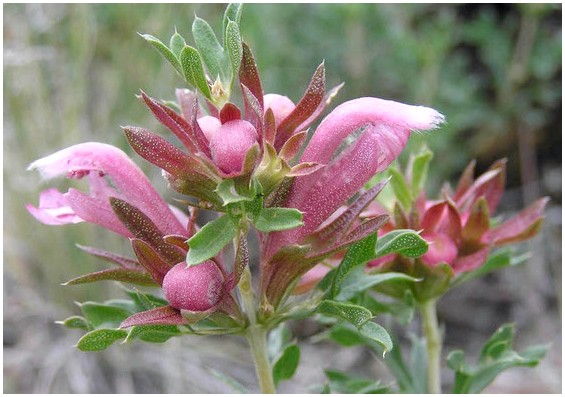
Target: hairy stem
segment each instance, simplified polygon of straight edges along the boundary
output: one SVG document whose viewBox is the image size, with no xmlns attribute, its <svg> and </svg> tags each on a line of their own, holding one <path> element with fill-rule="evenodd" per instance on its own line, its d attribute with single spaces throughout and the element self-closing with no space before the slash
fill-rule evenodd
<svg viewBox="0 0 565 397">
<path fill-rule="evenodd" d="M 427 369 L 428 391 L 431 394 L 437 394 L 441 393 L 441 368 L 440 364 L 441 356 L 442 343 L 438 325 L 436 306 L 436 299 L 430 299 L 422 304 L 420 307 L 420 311 L 423 323 L 423 331 L 426 339 L 427 357 L 428 365 Z"/>
<path fill-rule="evenodd" d="M 267 344 L 267 329 L 261 324 L 257 323 L 255 299 L 251 282 L 251 272 L 247 266 L 243 272 L 239 287 L 244 308 L 249 321 L 249 325 L 246 331 L 245 335 L 248 341 L 253 358 L 261 392 L 264 394 L 274 394 L 276 391 L 272 375 L 272 368 L 268 357 Z"/>
</svg>

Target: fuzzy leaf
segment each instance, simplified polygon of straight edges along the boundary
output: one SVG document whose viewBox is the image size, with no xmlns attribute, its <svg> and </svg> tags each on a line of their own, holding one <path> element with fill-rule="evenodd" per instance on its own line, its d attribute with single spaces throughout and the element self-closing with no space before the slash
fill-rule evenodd
<svg viewBox="0 0 565 397">
<path fill-rule="evenodd" d="M 151 220 L 148 216 L 134 206 L 124 201 L 114 197 L 110 197 L 110 202 L 113 210 L 120 220 L 136 238 L 145 242 L 151 246 L 156 252 L 172 266 L 184 260 L 184 254 L 180 249 L 165 242 L 162 234 L 155 224 Z"/>
<path fill-rule="evenodd" d="M 117 281 L 139 285 L 150 286 L 156 286 L 158 285 L 146 271 L 140 268 L 136 269 L 116 268 L 107 269 L 91 273 L 74 278 L 64 284 L 65 285 L 75 285 L 95 282 L 105 280 Z"/>
<path fill-rule="evenodd" d="M 169 46 L 172 52 L 175 56 L 178 59 L 182 50 L 186 44 L 186 43 L 184 39 L 175 29 L 175 33 L 171 37 Z"/>
<path fill-rule="evenodd" d="M 398 273 L 390 272 L 379 274 L 366 274 L 364 268 L 360 267 L 352 271 L 348 277 L 341 283 L 341 290 L 336 299 L 340 300 L 348 300 L 357 294 L 381 283 L 401 280 L 406 281 L 416 282 L 419 280 L 404 273 Z"/>
<path fill-rule="evenodd" d="M 180 56 L 180 61 L 185 78 L 187 82 L 197 88 L 207 99 L 212 100 L 212 98 L 204 70 L 201 57 L 198 51 L 194 48 L 187 45 L 182 49 Z"/>
<path fill-rule="evenodd" d="M 273 366 L 273 379 L 276 386 L 279 382 L 283 380 L 291 379 L 295 372 L 298 366 L 300 358 L 300 349 L 298 345 L 292 344 L 285 348 L 280 356 L 275 362 Z"/>
<path fill-rule="evenodd" d="M 148 42 L 168 60 L 178 73 L 182 76 L 184 76 L 183 69 L 179 60 L 173 51 L 171 51 L 168 47 L 155 37 L 151 35 L 147 34 L 141 34 L 139 35 Z"/>
<path fill-rule="evenodd" d="M 419 234 L 412 230 L 395 230 L 381 237 L 377 247 L 376 258 L 381 257 L 389 254 L 396 253 L 412 258 L 416 258 L 421 256 L 427 252 L 428 244 Z"/>
<path fill-rule="evenodd" d="M 132 239 L 131 241 L 132 247 L 140 263 L 157 283 L 161 285 L 166 274 L 170 270 L 173 265 L 164 260 L 151 246 L 142 240 L 138 239 Z"/>
<path fill-rule="evenodd" d="M 126 257 L 110 252 L 100 249 L 92 247 L 84 246 L 77 244 L 76 246 L 80 249 L 92 255 L 102 259 L 109 262 L 117 264 L 122 267 L 127 268 L 134 268 L 139 266 L 139 264 L 136 260 Z"/>
<path fill-rule="evenodd" d="M 264 208 L 257 217 L 254 222 L 255 227 L 260 231 L 265 233 L 269 232 L 293 229 L 303 225 L 301 212 L 292 208 Z"/>
<path fill-rule="evenodd" d="M 236 236 L 238 230 L 236 225 L 228 215 L 224 215 L 208 223 L 203 227 L 192 237 L 188 241 L 189 247 L 189 252 L 186 258 L 187 265 L 195 265 L 215 256 Z"/>
<path fill-rule="evenodd" d="M 377 236 L 376 233 L 352 245 L 348 250 L 344 258 L 335 272 L 329 292 L 328 297 L 331 298 L 337 296 L 343 280 L 354 268 L 363 264 L 364 264 L 375 257 L 375 249 L 377 241 Z"/>
<path fill-rule="evenodd" d="M 153 343 L 163 343 L 173 337 L 181 334 L 177 326 L 173 325 L 141 325 L 131 327 L 125 340 L 124 343 L 128 343 L 135 338 L 138 338 L 146 342 Z"/>
<path fill-rule="evenodd" d="M 126 328 L 134 326 L 149 325 L 180 325 L 186 323 L 186 321 L 177 309 L 175 309 L 170 306 L 162 306 L 142 312 L 133 314 L 123 321 L 119 326 L 121 328 Z"/>
<path fill-rule="evenodd" d="M 305 121 L 316 111 L 324 98 L 325 90 L 325 69 L 324 62 L 318 66 L 315 72 L 304 95 L 293 110 L 281 123 L 277 131 L 277 135 L 275 141 L 275 146 L 278 150 L 304 121 Z"/>
<path fill-rule="evenodd" d="M 209 24 L 204 20 L 198 17 L 195 17 L 192 27 L 192 31 L 197 47 L 208 70 L 211 79 L 214 81 L 219 77 L 223 84 L 227 85 L 229 81 L 228 77 L 230 73 L 227 55 Z"/>
<path fill-rule="evenodd" d="M 113 329 L 100 329 L 89 332 L 81 337 L 76 346 L 79 350 L 84 351 L 100 351 L 104 350 L 110 346 L 115 342 L 121 339 L 123 339 L 127 336 L 127 332 L 123 330 Z"/>
<path fill-rule="evenodd" d="M 231 68 L 232 72 L 231 77 L 231 81 L 229 81 L 229 87 L 231 87 L 235 78 L 238 74 L 243 54 L 242 40 L 239 28 L 237 23 L 233 21 L 229 21 L 227 25 L 225 36 L 225 45 L 228 56 L 231 63 Z"/>
<path fill-rule="evenodd" d="M 390 336 L 384 328 L 378 324 L 374 322 L 369 321 L 360 329 L 360 333 L 365 337 L 381 345 L 384 349 L 383 354 L 383 358 L 387 352 L 393 349 L 393 344 Z"/>
<path fill-rule="evenodd" d="M 80 307 L 83 315 L 94 329 L 102 329 L 117 328 L 121 322 L 131 314 L 129 311 L 123 308 L 94 302 L 84 302 Z"/>
<path fill-rule="evenodd" d="M 223 22 L 222 26 L 223 28 L 222 33 L 222 37 L 226 37 L 227 28 L 230 21 L 232 21 L 239 25 L 243 8 L 243 4 L 239 3 L 229 3 L 226 7 L 223 18 Z"/>
<path fill-rule="evenodd" d="M 329 300 L 323 300 L 317 308 L 317 312 L 322 314 L 340 318 L 349 322 L 359 328 L 360 328 L 373 317 L 372 313 L 367 309 L 361 306 L 348 303 L 340 302 Z"/>
<path fill-rule="evenodd" d="M 239 79 L 242 86 L 247 87 L 250 92 L 258 101 L 261 109 L 264 107 L 263 98 L 263 91 L 256 63 L 250 48 L 244 43 L 242 43 L 242 59 L 239 71 Z"/>
<path fill-rule="evenodd" d="M 78 316 L 71 316 L 63 321 L 59 321 L 55 322 L 64 326 L 67 328 L 72 329 L 77 329 L 88 330 L 89 326 L 86 319 L 84 317 Z"/>
</svg>

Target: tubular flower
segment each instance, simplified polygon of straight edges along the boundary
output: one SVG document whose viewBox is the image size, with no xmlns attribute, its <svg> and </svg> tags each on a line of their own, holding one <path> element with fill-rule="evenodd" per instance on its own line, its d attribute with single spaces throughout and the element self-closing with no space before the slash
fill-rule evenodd
<svg viewBox="0 0 565 397">
<path fill-rule="evenodd" d="M 382 231 L 409 228 L 422 231 L 422 236 L 430 243 L 428 252 L 419 259 L 424 266 L 435 267 L 441 264 L 449 265 L 455 274 L 471 271 L 484 264 L 493 248 L 516 242 L 527 240 L 537 234 L 543 221 L 543 210 L 549 199 L 541 198 L 513 217 L 496 226 L 491 218 L 495 211 L 503 194 L 505 185 L 506 160 L 498 160 L 487 171 L 475 180 L 473 178 L 474 162 L 469 165 L 463 174 L 454 193 L 444 188 L 444 199 L 435 201 L 425 199 L 423 195 L 415 202 L 414 215 L 408 217 L 398 205 L 395 208 L 395 215 Z M 404 259 L 395 254 L 369 263 L 369 267 L 386 269 L 399 267 Z M 367 211 L 366 216 L 383 212 L 379 209 L 374 208 L 373 211 Z"/>
<path fill-rule="evenodd" d="M 406 144 L 412 131 L 433 129 L 443 122 L 443 116 L 433 109 L 408 105 L 376 98 L 361 98 L 341 104 L 325 118 L 316 130 L 299 161 L 319 163 L 324 167 L 310 174 L 296 179 L 281 195 L 280 202 L 285 206 L 295 208 L 303 212 L 304 226 L 295 229 L 271 234 L 264 243 L 263 291 L 270 303 L 277 305 L 285 291 L 280 286 L 287 286 L 306 272 L 322 259 L 367 236 L 385 223 L 387 216 L 383 215 L 368 219 L 351 232 L 349 230 L 360 213 L 376 196 L 385 184 L 380 184 L 361 195 L 351 206 L 341 210 L 342 214 L 336 214 L 340 207 L 366 184 L 373 175 L 385 169 L 400 153 Z M 340 151 L 351 140 L 349 146 Z"/>
</svg>

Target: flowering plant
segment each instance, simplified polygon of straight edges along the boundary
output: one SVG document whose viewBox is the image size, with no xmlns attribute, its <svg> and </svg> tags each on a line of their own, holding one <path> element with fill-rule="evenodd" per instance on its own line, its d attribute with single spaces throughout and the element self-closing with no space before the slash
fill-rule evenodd
<svg viewBox="0 0 565 397">
<path fill-rule="evenodd" d="M 433 305 L 439 296 L 466 276 L 487 266 L 492 247 L 532 237 L 539 227 L 545 201 L 539 201 L 516 218 L 493 228 L 489 218 L 502 194 L 504 182 L 503 162 L 474 182 L 469 168 L 454 194 L 446 191 L 441 201 L 429 202 L 422 193 L 429 154 L 416 155 L 405 179 L 391 167 L 391 179 L 374 182 L 374 175 L 383 173 L 400 154 L 413 131 L 434 130 L 444 122 L 444 117 L 433 109 L 369 97 L 346 101 L 327 114 L 308 139 L 308 129 L 325 111 L 342 86 L 326 90 L 324 62 L 316 70 L 302 98 L 296 103 L 279 94 L 264 94 L 252 50 L 242 41 L 239 27 L 242 5 L 232 4 L 226 8 L 220 41 L 206 21 L 196 17 L 192 27 L 195 48 L 175 31 L 168 46 L 150 34 L 141 36 L 160 52 L 192 89 L 176 89 L 174 103 L 155 100 L 142 91 L 139 97 L 160 123 L 172 132 L 180 146 L 142 127 L 123 127 L 128 142 L 138 155 L 161 169 L 170 188 L 182 197 L 183 209 L 168 205 L 135 163 L 116 147 L 96 142 L 80 143 L 31 163 L 47 180 L 59 176 L 88 180 L 89 193 L 70 188 L 65 194 L 53 188 L 40 193 L 39 206 L 27 205 L 29 212 L 40 222 L 51 225 L 91 222 L 130 240 L 133 257 L 79 245 L 82 250 L 112 263 L 114 267 L 74 278 L 67 286 L 109 280 L 144 287 L 125 290 L 130 300 L 81 304 L 82 316 L 73 316 L 62 322 L 67 327 L 87 330 L 76 346 L 83 351 L 103 350 L 118 340 L 160 342 L 182 335 L 236 334 L 246 336 L 254 358 L 261 392 L 274 392 L 277 383 L 292 376 L 299 362 L 299 346 L 285 340 L 277 357 L 269 359 L 266 346 L 268 333 L 288 320 L 316 316 L 336 330 L 343 329 L 386 352 L 393 351 L 393 340 L 384 328 L 372 320 L 383 306 L 367 294 L 375 289 L 400 298 L 412 293 L 428 323 L 429 391 L 436 391 L 438 350 L 431 345 L 439 343 Z M 392 186 L 398 202 L 391 214 L 374 201 L 388 183 Z M 257 234 L 259 263 L 250 263 L 249 233 Z M 212 220 L 199 225 L 198 215 L 204 211 L 216 214 Z M 457 367 L 458 375 L 473 378 L 462 364 Z M 341 391 L 331 374 L 327 373 L 333 391 Z M 239 107 L 234 98 L 237 85 L 242 93 Z M 374 382 L 367 386 L 370 390 L 383 388 Z M 148 288 L 155 288 L 163 293 L 150 293 Z"/>
</svg>

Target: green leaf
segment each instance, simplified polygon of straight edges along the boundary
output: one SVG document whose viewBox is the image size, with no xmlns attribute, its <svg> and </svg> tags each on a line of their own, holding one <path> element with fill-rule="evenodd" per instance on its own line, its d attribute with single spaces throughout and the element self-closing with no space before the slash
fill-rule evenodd
<svg viewBox="0 0 565 397">
<path fill-rule="evenodd" d="M 387 352 L 393 349 L 393 344 L 390 336 L 384 328 L 378 324 L 374 322 L 369 321 L 360 329 L 360 333 L 365 337 L 380 344 L 384 349 L 383 354 L 383 358 Z"/>
<path fill-rule="evenodd" d="M 344 258 L 334 273 L 331 287 L 327 296 L 330 298 L 337 296 L 343 280 L 355 267 L 364 264 L 370 260 L 375 258 L 375 249 L 377 241 L 377 234 L 375 233 L 352 245 L 348 250 Z"/>
<path fill-rule="evenodd" d="M 300 359 L 300 349 L 298 345 L 293 344 L 286 347 L 280 356 L 276 361 L 273 366 L 273 379 L 276 386 L 282 380 L 286 380 L 292 378 L 298 366 Z"/>
<path fill-rule="evenodd" d="M 272 208 L 264 208 L 256 218 L 254 224 L 257 229 L 262 232 L 269 232 L 293 229 L 303 225 L 301 212 L 292 208 L 281 208 L 276 207 Z"/>
<path fill-rule="evenodd" d="M 187 82 L 197 88 L 207 99 L 212 100 L 212 98 L 202 63 L 201 57 L 198 51 L 194 48 L 187 45 L 182 49 L 180 56 L 180 62 L 184 76 Z"/>
<path fill-rule="evenodd" d="M 71 316 L 63 321 L 59 321 L 55 322 L 64 326 L 67 328 L 72 329 L 79 329 L 88 330 L 89 326 L 86 319 L 84 317 L 78 316 Z"/>
<path fill-rule="evenodd" d="M 526 366 L 531 367 L 536 366 L 544 356 L 547 350 L 547 346 L 532 346 L 519 353 L 511 349 L 514 336 L 514 327 L 510 324 L 506 324 L 498 329 L 485 344 L 482 349 L 478 364 L 473 366 L 466 363 L 464 353 L 460 350 L 453 351 L 448 355 L 447 362 L 448 367 L 455 372 L 455 380 L 453 393 L 463 393 L 467 394 L 480 392 L 492 382 L 500 373 L 509 368 L 521 366 Z"/>
<path fill-rule="evenodd" d="M 365 268 L 359 267 L 350 273 L 341 284 L 341 290 L 336 299 L 341 301 L 350 299 L 357 294 L 383 282 L 388 282 L 400 280 L 415 282 L 419 280 L 404 273 L 386 272 L 388 273 L 369 274 L 365 273 Z"/>
<path fill-rule="evenodd" d="M 164 58 L 168 60 L 178 73 L 182 76 L 184 76 L 183 69 L 179 60 L 173 51 L 172 51 L 164 44 L 160 40 L 153 36 L 148 34 L 141 34 L 139 35 L 148 42 L 156 49 L 161 53 Z"/>
<path fill-rule="evenodd" d="M 214 81 L 219 77 L 222 82 L 226 85 L 230 82 L 230 68 L 229 70 L 230 65 L 225 52 L 209 24 L 204 20 L 196 16 L 192 26 L 192 31 L 196 44 L 210 75 L 210 78 Z"/>
<path fill-rule="evenodd" d="M 255 198 L 255 194 L 251 192 L 242 192 L 238 191 L 237 186 L 233 178 L 231 179 L 226 179 L 219 183 L 215 191 L 218 195 L 223 201 L 223 205 L 226 206 L 226 205 L 240 202 L 245 201 L 253 201 Z"/>
<path fill-rule="evenodd" d="M 332 392 L 342 394 L 378 394 L 390 392 L 388 387 L 377 381 L 376 382 L 372 380 L 354 376 L 338 371 L 328 369 L 324 371 L 329 381 L 328 389 Z"/>
<path fill-rule="evenodd" d="M 333 327 L 331 329 L 329 333 L 329 337 L 334 341 L 343 346 L 349 347 L 359 345 L 365 344 L 366 340 L 359 332 L 359 330 L 353 327 L 344 326 L 341 324 L 337 324 Z"/>
<path fill-rule="evenodd" d="M 84 351 L 99 351 L 104 350 L 118 340 L 123 339 L 127 336 L 127 331 L 123 330 L 113 329 L 100 329 L 89 332 L 81 337 L 76 346 L 79 350 Z"/>
<path fill-rule="evenodd" d="M 172 52 L 178 60 L 182 51 L 186 44 L 186 43 L 183 37 L 177 32 L 175 27 L 175 32 L 172 36 L 170 40 L 170 44 L 169 46 Z"/>
<path fill-rule="evenodd" d="M 324 300 L 319 305 L 317 309 L 318 313 L 340 318 L 349 322 L 359 328 L 360 328 L 370 320 L 373 316 L 369 310 L 361 306 L 352 304 L 328 300 Z"/>
<path fill-rule="evenodd" d="M 188 240 L 189 250 L 186 260 L 188 265 L 196 265 L 218 254 L 227 244 L 233 240 L 236 235 L 238 230 L 236 225 L 229 216 L 224 215 L 208 223 L 192 237 Z"/>
<path fill-rule="evenodd" d="M 139 312 L 153 309 L 157 307 L 166 306 L 169 304 L 166 300 L 148 293 L 142 292 L 136 289 L 125 289 L 126 294 L 130 297 L 135 305 L 135 312 Z"/>
<path fill-rule="evenodd" d="M 235 22 L 239 27 L 243 6 L 243 4 L 239 3 L 231 3 L 226 6 L 223 18 L 223 24 L 222 37 L 224 38 L 226 37 L 227 27 L 230 21 Z"/>
<path fill-rule="evenodd" d="M 426 148 L 416 155 L 413 160 L 411 166 L 411 173 L 412 177 L 411 184 L 411 193 L 412 197 L 418 197 L 420 193 L 424 187 L 427 177 L 429 165 L 433 157 L 433 153 L 429 149 Z"/>
<path fill-rule="evenodd" d="M 393 253 L 412 258 L 416 258 L 421 256 L 427 252 L 428 244 L 418 233 L 412 230 L 404 229 L 393 231 L 381 237 L 380 238 L 377 246 L 376 257 L 381 257 Z"/>
<path fill-rule="evenodd" d="M 237 23 L 233 21 L 229 21 L 227 25 L 224 42 L 231 66 L 232 73 L 231 78 L 229 82 L 230 88 L 233 82 L 233 81 L 238 74 L 242 59 L 243 55 L 242 39 L 239 28 Z"/>
<path fill-rule="evenodd" d="M 131 312 L 123 308 L 94 302 L 86 302 L 80 305 L 81 310 L 84 316 L 92 327 L 93 329 L 112 328 L 117 328 L 125 318 L 129 317 Z"/>
<path fill-rule="evenodd" d="M 394 167 L 389 167 L 389 174 L 391 177 L 390 181 L 390 185 L 392 188 L 398 201 L 399 201 L 405 210 L 409 211 L 411 207 L 413 199 L 409 188 L 403 175 Z"/>
</svg>

